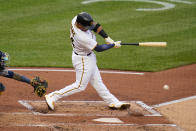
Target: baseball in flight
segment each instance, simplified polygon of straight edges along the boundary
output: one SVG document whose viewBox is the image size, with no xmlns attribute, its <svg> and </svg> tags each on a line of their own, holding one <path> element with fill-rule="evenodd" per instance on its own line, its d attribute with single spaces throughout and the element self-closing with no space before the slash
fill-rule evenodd
<svg viewBox="0 0 196 131">
<path fill-rule="evenodd" d="M 164 85 L 163 88 L 165 90 L 169 90 L 169 86 L 168 85 Z"/>
</svg>

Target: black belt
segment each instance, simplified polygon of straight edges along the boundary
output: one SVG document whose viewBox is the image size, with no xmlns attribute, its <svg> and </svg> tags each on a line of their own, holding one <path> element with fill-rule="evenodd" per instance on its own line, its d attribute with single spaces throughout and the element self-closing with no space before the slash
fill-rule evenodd
<svg viewBox="0 0 196 131">
<path fill-rule="evenodd" d="M 87 56 L 91 55 L 91 54 L 91 52 L 86 55 Z M 80 55 L 78 53 L 74 52 L 76 55 Z"/>
</svg>

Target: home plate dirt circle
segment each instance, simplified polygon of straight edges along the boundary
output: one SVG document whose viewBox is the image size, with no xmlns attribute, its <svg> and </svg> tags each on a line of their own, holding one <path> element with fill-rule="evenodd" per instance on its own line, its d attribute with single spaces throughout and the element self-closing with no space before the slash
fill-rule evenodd
<svg viewBox="0 0 196 131">
<path fill-rule="evenodd" d="M 31 115 L 32 119 L 34 116 L 39 117 L 45 120 L 44 118 L 52 118 L 55 120 L 50 120 L 50 122 L 48 126 L 52 124 L 52 128 L 53 127 L 57 125 L 63 129 L 67 129 L 67 127 L 74 126 L 73 127 L 77 126 L 77 130 L 78 129 L 82 130 L 84 125 L 86 125 L 86 129 L 88 126 L 88 130 L 92 130 L 92 125 L 94 129 L 98 130 L 103 127 L 105 128 L 103 129 L 117 129 L 121 130 L 128 129 L 133 129 L 137 128 L 141 125 L 136 124 L 137 119 L 146 120 L 144 121 L 147 121 L 142 124 L 143 126 L 147 126 L 150 128 L 157 128 L 161 127 L 160 129 L 164 128 L 165 129 L 170 129 L 170 128 L 175 130 L 176 126 L 176 125 L 171 123 L 167 120 L 163 118 L 160 114 L 156 116 L 157 112 L 149 107 L 145 104 L 140 101 L 123 101 L 131 104 L 131 108 L 127 110 L 113 110 L 109 109 L 107 104 L 105 102 L 101 101 L 57 101 L 55 111 L 51 111 L 49 110 L 45 101 L 37 101 L 19 100 L 18 102 L 32 112 L 32 114 L 27 113 L 23 115 Z M 44 124 L 40 123 L 40 125 L 35 124 L 38 122 L 34 121 L 30 121 L 33 126 L 38 126 L 45 127 L 45 122 Z M 23 122 L 22 123 L 18 123 L 18 125 L 23 126 L 21 125 L 26 126 L 28 125 Z M 153 119 L 149 117 L 157 117 L 153 120 L 150 119 Z M 58 118 L 58 122 L 56 122 L 57 120 Z M 62 121 L 66 120 L 66 122 Z M 80 126 L 83 125 L 82 127 Z"/>
<path fill-rule="evenodd" d="M 107 117 L 108 116 L 112 117 L 115 116 L 119 116 L 124 117 L 122 116 L 127 116 L 131 115 L 132 116 L 161 116 L 161 115 L 150 107 L 146 105 L 140 101 L 124 101 L 122 102 L 130 103 L 131 107 L 130 109 L 122 110 L 115 110 L 109 109 L 108 105 L 105 102 L 101 101 L 60 101 L 56 102 L 56 106 L 55 111 L 50 111 L 45 101 L 35 101 L 19 100 L 18 102 L 28 109 L 29 110 L 30 110 L 35 114 L 39 115 L 52 116 L 50 115 L 57 116 L 103 116 Z"/>
<path fill-rule="evenodd" d="M 161 105 L 163 107 L 169 104 L 180 102 L 181 99 L 186 100 L 186 98 L 191 98 L 195 99 L 196 90 L 194 82 L 196 78 L 195 71 L 196 73 L 196 64 L 154 73 L 146 72 L 118 71 L 106 70 L 102 70 L 101 74 L 104 82 L 112 94 L 113 94 L 121 101 L 126 101 L 131 103 L 131 108 L 128 110 L 110 110 L 105 102 L 104 103 L 95 90 L 90 84 L 85 91 L 63 98 L 55 104 L 55 111 L 49 111 L 43 98 L 37 97 L 34 93 L 32 87 L 24 83 L 19 82 L 6 78 L 1 77 L 1 82 L 6 86 L 6 90 L 1 97 L 0 106 L 0 130 L 18 130 L 22 131 L 45 130 L 58 130 L 87 131 L 113 130 L 124 131 L 132 130 L 139 131 L 143 131 L 148 130 L 152 131 L 157 130 L 178 131 L 182 131 L 182 127 L 187 130 L 190 129 L 186 126 L 184 126 L 182 122 L 176 124 L 176 120 L 169 116 L 165 112 L 172 107 L 164 108 L 163 113 L 158 109 Z M 24 75 L 30 78 L 37 76 L 47 80 L 49 84 L 48 93 L 53 91 L 62 89 L 67 85 L 72 84 L 75 80 L 75 73 L 73 69 L 57 68 L 9 68 L 9 69 Z M 169 85 L 170 89 L 166 91 L 162 89 L 165 83 Z M 179 121 L 180 119 L 180 115 L 176 115 Z M 171 108 L 170 115 L 173 115 Z M 188 110 L 190 114 L 192 111 Z M 181 111 L 184 108 L 180 108 Z M 193 128 L 195 124 L 191 126 Z"/>
</svg>

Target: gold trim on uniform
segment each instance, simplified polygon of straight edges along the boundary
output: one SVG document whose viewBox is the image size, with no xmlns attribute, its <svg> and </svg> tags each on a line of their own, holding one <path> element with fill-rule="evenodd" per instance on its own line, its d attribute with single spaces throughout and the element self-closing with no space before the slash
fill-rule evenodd
<svg viewBox="0 0 196 131">
<path fill-rule="evenodd" d="M 92 52 L 98 44 L 98 43 L 92 48 Z"/>
<path fill-rule="evenodd" d="M 84 58 L 82 56 L 82 60 L 83 68 L 82 74 L 79 85 L 77 86 L 79 87 L 76 87 L 63 93 L 54 93 L 51 97 L 55 95 L 64 95 L 64 94 L 76 89 L 79 89 L 81 85 L 83 79 L 84 71 Z"/>
</svg>

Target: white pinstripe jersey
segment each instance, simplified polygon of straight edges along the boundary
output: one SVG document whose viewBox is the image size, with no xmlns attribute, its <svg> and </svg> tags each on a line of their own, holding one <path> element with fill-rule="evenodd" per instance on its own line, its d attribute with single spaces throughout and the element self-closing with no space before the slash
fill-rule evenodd
<svg viewBox="0 0 196 131">
<path fill-rule="evenodd" d="M 86 32 L 81 30 L 78 28 L 77 28 L 75 24 L 77 16 L 73 18 L 71 25 L 70 33 L 70 37 L 72 41 L 72 43 L 73 51 L 79 54 L 80 55 L 85 55 L 90 53 L 94 49 L 97 44 L 96 40 L 96 36 L 95 35 L 92 31 L 88 30 Z"/>
</svg>

